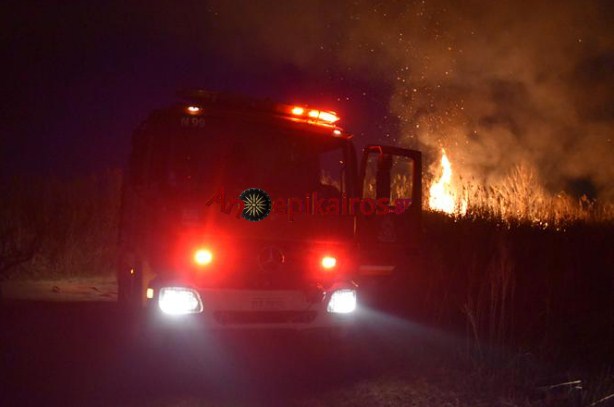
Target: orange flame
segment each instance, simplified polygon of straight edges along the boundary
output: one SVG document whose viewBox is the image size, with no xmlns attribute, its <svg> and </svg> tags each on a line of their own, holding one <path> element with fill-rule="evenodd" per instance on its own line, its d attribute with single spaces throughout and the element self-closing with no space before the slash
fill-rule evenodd
<svg viewBox="0 0 614 407">
<path fill-rule="evenodd" d="M 445 149 L 442 148 L 441 169 L 441 176 L 432 183 L 429 190 L 429 206 L 432 210 L 439 211 L 452 215 L 455 214 L 462 215 L 466 214 L 467 208 L 467 200 L 462 198 L 454 186 L 453 179 L 452 165 L 446 154 Z"/>
</svg>

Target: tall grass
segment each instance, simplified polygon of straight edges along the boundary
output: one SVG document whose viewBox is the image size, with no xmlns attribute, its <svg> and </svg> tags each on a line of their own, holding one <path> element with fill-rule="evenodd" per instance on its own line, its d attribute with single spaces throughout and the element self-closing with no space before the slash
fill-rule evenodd
<svg viewBox="0 0 614 407">
<path fill-rule="evenodd" d="M 508 227 L 485 219 L 454 218 L 437 213 L 426 213 L 423 256 L 426 264 L 421 273 L 421 290 L 416 289 L 415 295 L 420 296 L 422 306 L 418 313 L 434 324 L 465 334 L 469 348 L 478 355 L 495 355 L 485 349 L 502 348 L 510 350 L 528 349 L 547 354 L 554 358 L 573 358 L 614 361 L 614 286 L 614 254 L 610 247 L 614 237 L 614 228 L 607 224 L 589 223 L 571 224 L 563 232 L 552 228 L 537 228 L 529 224 Z"/>
<path fill-rule="evenodd" d="M 614 362 L 614 349 L 606 345 L 614 341 L 614 255 L 608 242 L 614 241 L 614 203 L 597 201 L 583 196 L 578 200 L 565 193 L 552 194 L 545 189 L 535 171 L 529 166 L 519 165 L 497 184 L 487 186 L 457 177 L 452 184 L 458 200 L 457 209 L 466 204 L 467 210 L 446 215 L 438 212 L 427 212 L 425 218 L 425 257 L 428 267 L 426 309 L 440 314 L 431 316 L 437 320 L 464 329 L 469 342 L 481 356 L 484 346 L 531 346 L 554 351 L 564 349 L 582 353 L 582 342 L 589 338 L 593 342 L 590 351 L 605 352 Z M 430 180 L 424 183 L 425 206 L 429 201 Z"/>
<path fill-rule="evenodd" d="M 31 260 L 40 248 L 44 225 L 44 220 L 38 207 L 41 200 L 40 191 L 22 180 L 14 179 L 0 183 L 0 240 L 0 278 L 4 276 L 12 269 L 27 261 Z"/>
<path fill-rule="evenodd" d="M 466 212 L 457 210 L 454 216 L 458 217 L 481 218 L 510 225 L 527 224 L 544 228 L 550 227 L 557 228 L 562 228 L 571 223 L 584 222 L 595 223 L 614 222 L 614 203 L 601 201 L 589 198 L 585 195 L 579 198 L 574 198 L 563 191 L 554 194 L 546 190 L 536 171 L 528 165 L 518 165 L 505 177 L 498 182 L 485 185 L 474 180 L 466 180 L 460 177 L 455 177 L 453 188 L 459 202 L 456 207 L 466 206 Z M 424 207 L 428 209 L 430 180 L 424 183 Z"/>
<path fill-rule="evenodd" d="M 21 262 L 6 270 L 5 277 L 33 277 L 74 276 L 107 273 L 112 271 L 116 243 L 121 179 L 121 173 L 117 171 L 110 171 L 105 173 L 66 180 L 29 177 L 17 177 L 3 181 L 2 187 L 2 200 L 0 218 L 3 233 L 1 239 L 5 246 L 12 246 L 16 252 L 26 253 L 34 241 L 36 246 L 30 255 Z M 5 250 L 0 256 L 8 257 L 9 253 Z"/>
</svg>

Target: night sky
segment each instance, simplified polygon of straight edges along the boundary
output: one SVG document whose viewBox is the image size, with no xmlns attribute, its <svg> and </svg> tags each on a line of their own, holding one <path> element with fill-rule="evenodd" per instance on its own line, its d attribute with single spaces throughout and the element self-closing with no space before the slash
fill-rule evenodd
<svg viewBox="0 0 614 407">
<path fill-rule="evenodd" d="M 379 141 L 422 149 L 432 161 L 444 146 L 461 174 L 492 183 L 520 162 L 535 167 L 546 185 L 554 191 L 582 185 L 608 199 L 614 198 L 614 151 L 612 139 L 614 128 L 614 7 L 611 1 L 424 1 L 271 1 L 241 2 L 219 1 L 138 2 L 84 1 L 3 2 L 0 11 L 2 30 L 2 105 L 0 111 L 0 143 L 3 173 L 53 174 L 64 177 L 120 167 L 128 155 L 130 132 L 152 109 L 175 102 L 175 90 L 188 87 L 237 92 L 291 103 L 302 102 L 339 111 L 345 127 L 356 134 L 357 145 Z"/>
</svg>

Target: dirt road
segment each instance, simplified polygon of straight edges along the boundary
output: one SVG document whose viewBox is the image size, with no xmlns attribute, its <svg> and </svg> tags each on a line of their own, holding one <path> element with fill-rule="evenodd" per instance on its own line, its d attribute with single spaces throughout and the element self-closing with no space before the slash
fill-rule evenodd
<svg viewBox="0 0 614 407">
<path fill-rule="evenodd" d="M 192 336 L 156 348 L 135 333 L 129 318 L 121 314 L 113 302 L 73 302 L 9 301 L 2 306 L 0 313 L 2 353 L 1 405 L 111 405 L 115 406 L 166 405 L 196 406 L 205 405 L 398 405 L 435 406 L 492 405 L 493 395 L 486 395 L 466 387 L 462 371 L 451 371 L 444 359 L 453 357 L 453 352 L 447 353 L 446 347 L 454 348 L 454 339 L 411 323 L 386 316 L 374 316 L 361 329 L 361 336 L 346 343 L 330 343 L 293 335 L 267 334 Z"/>
</svg>

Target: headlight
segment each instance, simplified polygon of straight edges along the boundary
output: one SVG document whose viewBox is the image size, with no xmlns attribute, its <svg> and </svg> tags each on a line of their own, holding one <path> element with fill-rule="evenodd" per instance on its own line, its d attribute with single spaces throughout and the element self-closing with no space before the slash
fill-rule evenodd
<svg viewBox="0 0 614 407">
<path fill-rule="evenodd" d="M 357 300 L 356 291 L 352 289 L 341 289 L 333 292 L 330 299 L 328 303 L 327 311 L 331 313 L 350 313 L 356 310 Z"/>
<path fill-rule="evenodd" d="M 166 314 L 173 315 L 179 315 L 202 312 L 203 308 L 201 299 L 197 291 L 189 288 L 181 287 L 165 287 L 160 289 L 158 303 L 160 310 Z"/>
</svg>

